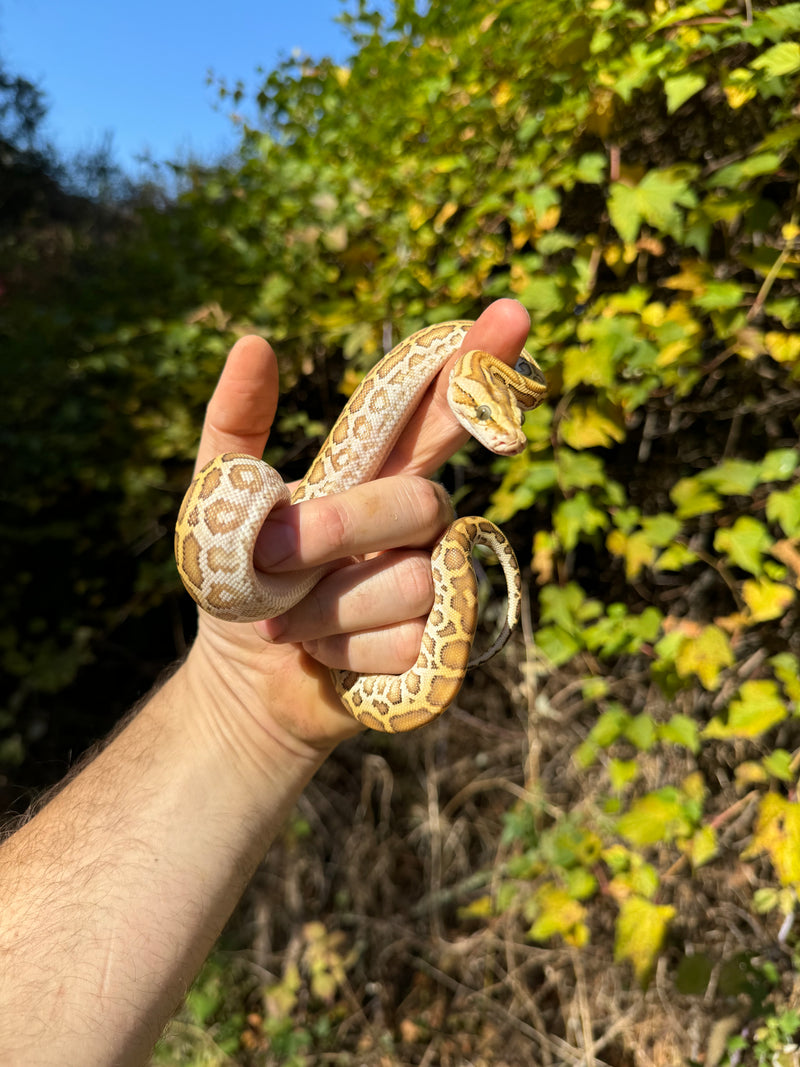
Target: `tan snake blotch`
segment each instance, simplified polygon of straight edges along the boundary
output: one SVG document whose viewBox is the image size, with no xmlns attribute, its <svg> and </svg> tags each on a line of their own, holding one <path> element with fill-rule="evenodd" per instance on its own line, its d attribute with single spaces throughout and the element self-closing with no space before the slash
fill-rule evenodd
<svg viewBox="0 0 800 1067">
<path fill-rule="evenodd" d="M 305 477 L 291 495 L 276 470 L 251 456 L 231 452 L 215 458 L 198 473 L 187 491 L 175 527 L 175 555 L 184 585 L 203 610 L 220 619 L 243 622 L 275 617 L 299 602 L 330 569 L 326 567 L 289 575 L 268 575 L 255 570 L 252 551 L 261 528 L 273 507 L 339 492 L 377 476 L 402 430 L 440 368 L 458 350 L 472 322 L 455 320 L 420 330 L 399 344 L 370 371 L 349 399 Z M 365 726 L 391 733 L 414 729 L 431 721 L 454 701 L 468 668 L 489 659 L 502 647 L 519 618 L 521 581 L 517 560 L 503 533 L 485 518 L 457 518 L 442 535 L 431 556 L 436 601 L 428 617 L 417 663 L 403 675 L 367 675 L 333 669 L 332 678 L 343 705 Z M 539 405 L 547 394 L 544 376 L 536 363 L 524 348 L 513 369 L 485 351 L 473 350 L 460 357 L 451 373 L 447 399 L 457 420 L 486 447 L 499 454 L 514 454 L 524 448 L 523 412 Z M 477 621 L 477 583 L 470 553 L 477 543 L 492 549 L 503 568 L 509 592 L 505 626 L 488 651 L 470 658 Z"/>
</svg>

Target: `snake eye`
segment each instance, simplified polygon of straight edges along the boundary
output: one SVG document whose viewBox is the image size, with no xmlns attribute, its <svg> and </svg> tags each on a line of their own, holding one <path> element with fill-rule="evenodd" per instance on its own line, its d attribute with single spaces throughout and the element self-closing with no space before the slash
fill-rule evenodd
<svg viewBox="0 0 800 1067">
<path fill-rule="evenodd" d="M 487 405 L 480 405 L 476 410 L 475 414 L 477 419 L 480 421 L 488 421 L 491 417 L 491 408 Z"/>
</svg>

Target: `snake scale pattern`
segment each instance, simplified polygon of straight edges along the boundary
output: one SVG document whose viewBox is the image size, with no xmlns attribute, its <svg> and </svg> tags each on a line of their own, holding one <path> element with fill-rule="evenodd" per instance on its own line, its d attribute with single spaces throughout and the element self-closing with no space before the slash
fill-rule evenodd
<svg viewBox="0 0 800 1067">
<path fill-rule="evenodd" d="M 175 529 L 175 555 L 184 586 L 203 610 L 220 619 L 245 623 L 275 617 L 303 599 L 330 568 L 325 567 L 293 574 L 269 575 L 256 571 L 252 562 L 255 540 L 272 508 L 342 491 L 375 478 L 431 382 L 447 360 L 457 352 L 472 322 L 459 320 L 424 328 L 400 343 L 371 370 L 351 396 L 310 468 L 291 496 L 276 470 L 251 456 L 231 452 L 217 457 L 197 473 L 184 498 Z M 369 675 L 333 669 L 332 679 L 342 704 L 364 725 L 388 733 L 408 731 L 432 721 L 454 701 L 468 668 L 490 659 L 503 645 L 519 618 L 521 579 L 514 553 L 502 532 L 484 517 L 457 518 L 445 531 L 431 555 L 435 601 L 427 621 L 417 663 L 403 675 Z M 523 414 L 542 402 L 546 394 L 545 379 L 536 363 L 524 348 L 513 369 L 486 351 L 472 349 L 457 360 L 448 385 L 448 402 L 455 417 L 474 437 L 496 454 L 515 454 L 524 447 Z M 509 594 L 505 626 L 487 651 L 471 657 L 478 612 L 477 582 L 471 556 L 476 543 L 492 549 L 503 569 Z"/>
</svg>

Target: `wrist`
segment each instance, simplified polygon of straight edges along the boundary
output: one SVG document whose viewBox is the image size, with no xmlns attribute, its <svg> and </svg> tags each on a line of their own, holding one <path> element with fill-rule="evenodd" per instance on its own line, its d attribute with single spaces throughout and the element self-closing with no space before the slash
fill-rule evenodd
<svg viewBox="0 0 800 1067">
<path fill-rule="evenodd" d="M 239 636 L 221 645 L 217 633 L 205 634 L 203 625 L 187 657 L 170 683 L 176 687 L 175 713 L 184 719 L 182 730 L 202 751 L 202 758 L 219 767 L 221 773 L 241 783 L 248 796 L 261 797 L 265 788 L 271 796 L 279 785 L 289 789 L 301 782 L 298 793 L 329 755 L 340 738 L 317 730 L 309 703 L 307 678 L 295 677 L 300 674 L 295 664 L 273 664 L 274 650 L 265 648 L 259 638 L 252 638 L 264 655 L 254 659 L 251 648 L 243 650 Z M 350 733 L 352 721 L 342 712 L 340 718 Z"/>
</svg>

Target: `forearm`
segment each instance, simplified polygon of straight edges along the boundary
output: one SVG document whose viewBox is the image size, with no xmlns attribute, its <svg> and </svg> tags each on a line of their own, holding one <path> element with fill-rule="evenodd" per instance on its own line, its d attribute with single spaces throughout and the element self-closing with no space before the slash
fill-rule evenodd
<svg viewBox="0 0 800 1067">
<path fill-rule="evenodd" d="M 5 1064 L 23 1066 L 141 1064 L 214 942 L 269 843 L 323 757 L 321 753 L 289 750 L 273 738 L 244 745 L 228 733 L 229 720 L 208 711 L 202 689 L 206 681 L 187 663 L 150 700 L 120 734 L 34 818 L 0 847 L 0 1046 Z"/>
</svg>

